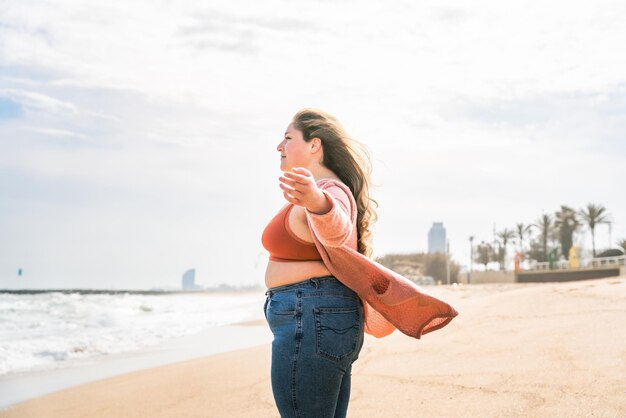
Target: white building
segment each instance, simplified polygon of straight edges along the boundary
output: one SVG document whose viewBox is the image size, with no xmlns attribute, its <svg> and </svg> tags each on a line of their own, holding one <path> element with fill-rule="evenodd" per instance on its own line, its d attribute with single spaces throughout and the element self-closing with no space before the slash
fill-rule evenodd
<svg viewBox="0 0 626 418">
<path fill-rule="evenodd" d="M 182 279 L 182 289 L 187 290 L 194 290 L 199 288 L 195 284 L 195 269 L 189 269 L 183 274 Z"/>
<path fill-rule="evenodd" d="M 437 253 L 435 252 L 446 253 L 446 230 L 444 227 L 442 222 L 434 222 L 428 234 L 428 253 Z"/>
</svg>

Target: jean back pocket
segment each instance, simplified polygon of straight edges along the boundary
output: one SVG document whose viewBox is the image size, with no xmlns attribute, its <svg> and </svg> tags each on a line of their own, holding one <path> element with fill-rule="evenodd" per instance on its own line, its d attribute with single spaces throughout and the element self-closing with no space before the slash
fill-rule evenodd
<svg viewBox="0 0 626 418">
<path fill-rule="evenodd" d="M 314 311 L 316 330 L 316 351 L 320 356 L 328 358 L 335 361 L 340 361 L 348 357 L 353 355 L 357 348 L 359 342 L 360 326 L 360 307 L 335 308 L 316 308 Z"/>
</svg>

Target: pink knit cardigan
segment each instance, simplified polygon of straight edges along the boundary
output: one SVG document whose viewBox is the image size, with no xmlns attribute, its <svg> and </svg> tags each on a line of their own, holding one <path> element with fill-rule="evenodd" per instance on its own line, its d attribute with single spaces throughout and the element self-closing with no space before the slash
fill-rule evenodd
<svg viewBox="0 0 626 418">
<path fill-rule="evenodd" d="M 383 337 L 392 333 L 396 328 L 405 334 L 419 339 L 422 335 L 445 326 L 459 313 L 448 304 L 430 295 L 410 280 L 359 253 L 357 249 L 357 207 L 356 202 L 348 186 L 335 179 L 325 178 L 317 181 L 318 186 L 331 204 L 331 209 L 325 214 L 315 214 L 305 209 L 308 224 L 316 246 L 328 270 L 340 281 L 359 295 L 365 309 L 365 332 L 378 337 Z"/>
</svg>

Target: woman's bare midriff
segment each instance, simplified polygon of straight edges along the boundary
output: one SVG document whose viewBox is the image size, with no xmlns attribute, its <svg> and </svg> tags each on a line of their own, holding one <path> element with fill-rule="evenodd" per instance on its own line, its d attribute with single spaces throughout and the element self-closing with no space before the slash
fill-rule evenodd
<svg viewBox="0 0 626 418">
<path fill-rule="evenodd" d="M 271 288 L 295 283 L 315 277 L 329 276 L 331 274 L 322 261 L 303 261 L 285 262 L 269 261 L 266 269 L 265 282 L 267 288 Z"/>
</svg>

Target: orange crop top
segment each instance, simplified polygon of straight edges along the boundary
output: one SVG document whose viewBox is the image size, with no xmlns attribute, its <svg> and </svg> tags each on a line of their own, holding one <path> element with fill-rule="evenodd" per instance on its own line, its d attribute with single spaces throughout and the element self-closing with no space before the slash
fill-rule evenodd
<svg viewBox="0 0 626 418">
<path fill-rule="evenodd" d="M 294 205 L 290 203 L 283 208 L 267 225 L 262 235 L 262 243 L 264 247 L 270 254 L 269 260 L 281 262 L 300 261 L 321 261 L 322 259 L 314 243 L 303 240 L 295 235 L 289 226 L 289 214 Z"/>
</svg>

